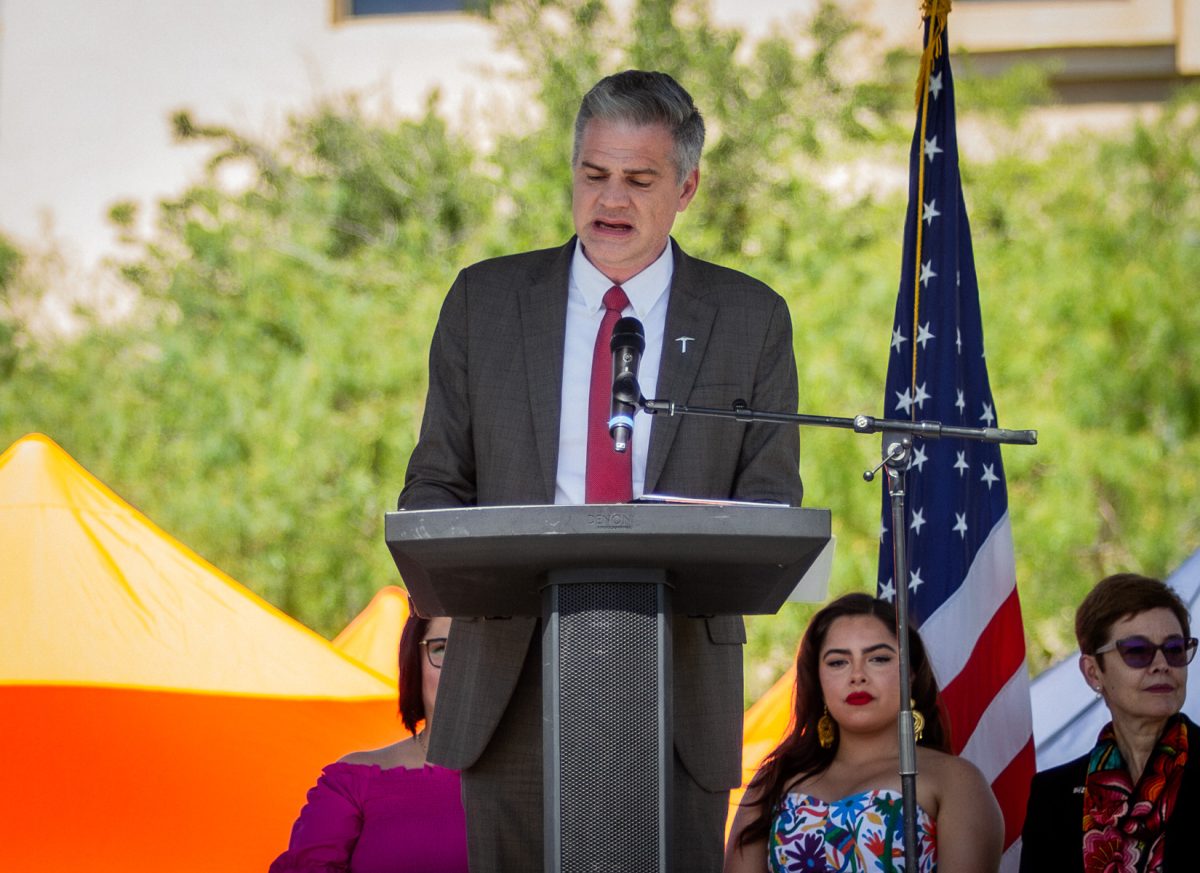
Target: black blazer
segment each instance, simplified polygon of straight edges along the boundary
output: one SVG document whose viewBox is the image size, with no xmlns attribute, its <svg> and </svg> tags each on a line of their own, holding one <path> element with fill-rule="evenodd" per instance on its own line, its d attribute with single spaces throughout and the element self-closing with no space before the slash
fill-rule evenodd
<svg viewBox="0 0 1200 873">
<path fill-rule="evenodd" d="M 1084 785 L 1090 752 L 1072 761 L 1039 773 L 1033 779 L 1022 836 L 1021 873 L 1083 873 L 1082 828 Z M 1183 716 L 1188 728 L 1190 750 L 1179 795 L 1167 827 L 1164 868 L 1168 873 L 1200 869 L 1196 854 L 1197 828 L 1200 824 L 1200 731 L 1195 724 Z"/>
</svg>

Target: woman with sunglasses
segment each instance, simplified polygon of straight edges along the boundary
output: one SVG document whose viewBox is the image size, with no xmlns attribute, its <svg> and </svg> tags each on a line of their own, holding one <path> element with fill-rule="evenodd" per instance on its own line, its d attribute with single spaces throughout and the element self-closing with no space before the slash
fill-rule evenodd
<svg viewBox="0 0 1200 873">
<path fill-rule="evenodd" d="M 1174 873 L 1198 869 L 1195 857 L 1196 828 L 1200 821 L 1200 731 L 1181 711 L 1186 695 L 1187 668 L 1196 652 L 1197 640 L 1190 635 L 1189 613 L 1179 596 L 1162 582 L 1132 573 L 1105 577 L 1086 597 L 1075 615 L 1082 676 L 1110 710 L 1112 721 L 1102 729 L 1095 747 L 1086 756 L 1036 775 L 1032 784 L 1023 834 L 1021 871 L 1104 871 Z"/>
<path fill-rule="evenodd" d="M 269 867 L 272 873 L 467 873 L 465 818 L 458 772 L 426 763 L 427 736 L 433 717 L 437 690 L 450 628 L 450 618 L 420 619 L 410 611 L 399 645 L 399 717 L 412 736 L 380 749 L 352 753 L 325 768 L 294 825 L 288 849 Z"/>
</svg>

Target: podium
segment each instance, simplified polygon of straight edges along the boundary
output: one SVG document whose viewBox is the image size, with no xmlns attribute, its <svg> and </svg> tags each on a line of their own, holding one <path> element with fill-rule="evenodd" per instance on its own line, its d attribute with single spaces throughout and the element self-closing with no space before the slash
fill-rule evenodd
<svg viewBox="0 0 1200 873">
<path fill-rule="evenodd" d="M 770 505 L 706 503 L 483 507 L 387 513 L 386 540 L 418 613 L 425 616 L 541 616 L 542 622 L 543 746 L 546 871 L 635 873 L 670 870 L 670 813 L 673 760 L 672 701 L 672 615 L 699 616 L 773 614 L 787 599 L 830 538 L 830 512 Z"/>
</svg>

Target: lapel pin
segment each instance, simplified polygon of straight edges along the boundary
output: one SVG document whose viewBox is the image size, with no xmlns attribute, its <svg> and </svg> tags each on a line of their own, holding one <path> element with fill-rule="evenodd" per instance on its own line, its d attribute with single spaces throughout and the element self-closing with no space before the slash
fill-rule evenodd
<svg viewBox="0 0 1200 873">
<path fill-rule="evenodd" d="M 686 354 L 687 348 L 687 344 L 695 339 L 695 338 L 688 336 L 677 337 L 674 341 L 681 343 L 681 354 Z"/>
</svg>

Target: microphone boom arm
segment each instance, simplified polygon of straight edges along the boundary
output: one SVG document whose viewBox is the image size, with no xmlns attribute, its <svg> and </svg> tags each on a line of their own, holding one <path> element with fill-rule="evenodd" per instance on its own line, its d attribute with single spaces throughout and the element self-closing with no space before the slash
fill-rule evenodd
<svg viewBox="0 0 1200 873">
<path fill-rule="evenodd" d="M 791 413 L 757 411 L 748 407 L 743 400 L 735 400 L 729 409 L 683 405 L 671 401 L 646 399 L 636 390 L 637 405 L 648 414 L 664 413 L 670 416 L 684 414 L 728 418 L 743 422 L 765 422 L 849 429 L 862 434 L 889 432 L 909 433 L 927 439 L 935 439 L 943 437 L 968 439 L 996 443 L 1030 445 L 1037 445 L 1037 431 L 994 428 L 971 428 L 944 424 L 934 421 L 919 421 L 880 419 L 861 414 L 850 418 Z M 623 398 L 631 396 L 627 386 L 623 393 Z"/>
</svg>

